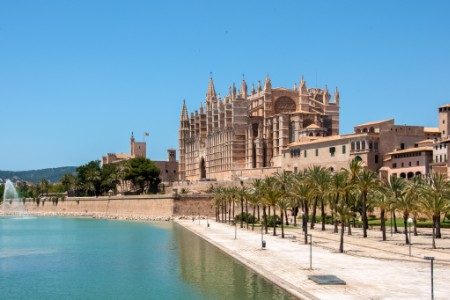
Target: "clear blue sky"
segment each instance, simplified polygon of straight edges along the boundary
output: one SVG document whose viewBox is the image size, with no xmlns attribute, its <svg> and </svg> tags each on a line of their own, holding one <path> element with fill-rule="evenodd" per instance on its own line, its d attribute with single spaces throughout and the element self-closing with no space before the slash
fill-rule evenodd
<svg viewBox="0 0 450 300">
<path fill-rule="evenodd" d="M 338 85 L 341 97 L 341 133 L 350 133 L 356 124 L 395 117 L 397 124 L 437 126 L 437 106 L 450 102 L 450 1 L 344 1 L 303 1 L 299 0 L 273 1 L 76 1 L 1 0 L 0 5 L 0 93 L 2 134 L 0 148 L 0 170 L 24 170 L 84 164 L 109 152 L 129 152 L 129 137 L 133 130 L 138 140 L 142 140 L 144 130 L 151 133 L 146 139 L 148 156 L 155 160 L 165 159 L 167 148 L 178 148 L 177 132 L 182 103 L 185 98 L 189 112 L 196 110 L 204 100 L 211 71 L 217 91 L 224 97 L 233 81 L 239 86 L 243 72 L 249 86 L 270 75 L 273 87 L 292 87 L 304 75 L 308 87 L 327 85 L 332 92 Z"/>
</svg>

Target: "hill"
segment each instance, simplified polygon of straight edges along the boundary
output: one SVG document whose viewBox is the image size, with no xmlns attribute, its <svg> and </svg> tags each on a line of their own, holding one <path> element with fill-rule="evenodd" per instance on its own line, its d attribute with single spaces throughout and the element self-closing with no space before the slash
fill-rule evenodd
<svg viewBox="0 0 450 300">
<path fill-rule="evenodd" d="M 76 172 L 76 167 L 68 167 L 50 168 L 38 170 L 20 171 L 0 171 L 0 183 L 4 182 L 8 179 L 14 181 L 23 181 L 28 182 L 37 183 L 43 179 L 46 179 L 53 183 L 58 182 L 62 176 L 68 173 L 75 174 Z"/>
</svg>

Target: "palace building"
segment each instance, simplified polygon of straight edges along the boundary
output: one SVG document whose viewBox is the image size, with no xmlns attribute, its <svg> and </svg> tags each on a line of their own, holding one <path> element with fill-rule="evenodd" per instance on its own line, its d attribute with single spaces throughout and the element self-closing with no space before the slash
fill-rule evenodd
<svg viewBox="0 0 450 300">
<path fill-rule="evenodd" d="M 274 89 L 268 75 L 262 87 L 260 81 L 248 91 L 247 83 L 243 80 L 237 93 L 234 83 L 229 89 L 229 94 L 222 99 L 217 95 L 212 77 L 210 78 L 204 105 L 194 112 L 189 113 L 184 101 L 180 120 L 179 137 L 179 172 L 180 180 L 231 180 L 241 177 L 258 177 L 274 173 L 283 167 L 284 150 L 288 148 L 290 144 L 295 143 L 307 142 L 311 140 L 339 135 L 339 92 L 337 86 L 332 97 L 327 87 L 323 88 L 308 88 L 303 76 L 297 88 L 297 84 L 291 89 L 279 87 Z"/>
</svg>

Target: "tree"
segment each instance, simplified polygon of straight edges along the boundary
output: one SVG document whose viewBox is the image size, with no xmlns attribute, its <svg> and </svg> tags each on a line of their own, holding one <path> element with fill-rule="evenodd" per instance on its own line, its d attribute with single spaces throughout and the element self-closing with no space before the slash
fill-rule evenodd
<svg viewBox="0 0 450 300">
<path fill-rule="evenodd" d="M 321 206 L 322 224 L 322 231 L 326 230 L 325 229 L 325 207 L 324 198 L 328 190 L 330 181 L 330 175 L 328 170 L 323 167 L 316 165 L 308 169 L 308 177 L 310 182 L 311 190 L 311 194 L 314 199 L 312 220 L 311 221 L 311 229 L 313 229 L 316 221 L 316 209 L 318 204 L 322 205 Z"/>
<path fill-rule="evenodd" d="M 99 160 L 95 160 L 97 161 L 92 161 L 84 165 L 80 166 L 76 169 L 77 171 L 77 179 L 76 186 L 77 194 L 83 196 L 89 195 L 93 195 L 97 196 L 99 194 L 100 190 L 101 176 L 100 178 L 101 169 Z"/>
<path fill-rule="evenodd" d="M 310 183 L 305 174 L 306 173 L 300 173 L 295 175 L 291 183 L 289 190 L 289 194 L 292 199 L 295 199 L 301 203 L 302 207 L 302 226 L 304 233 L 304 241 L 306 245 L 308 242 L 307 234 L 308 230 L 309 206 L 310 193 L 311 193 Z"/>
<path fill-rule="evenodd" d="M 365 169 L 356 175 L 355 184 L 360 193 L 360 201 L 361 199 L 360 206 L 360 213 L 362 218 L 363 224 L 363 237 L 365 238 L 367 237 L 368 221 L 367 215 L 368 205 L 368 193 L 379 188 L 379 184 L 378 180 L 375 174 L 371 170 Z"/>
<path fill-rule="evenodd" d="M 421 206 L 424 212 L 432 218 L 432 248 L 436 250 L 436 245 L 435 241 L 436 237 L 436 227 L 440 226 L 439 218 L 442 211 L 447 211 L 450 207 L 449 198 L 450 191 L 450 187 L 449 183 L 442 174 L 433 173 L 424 189 L 424 196 L 421 201 Z"/>
<path fill-rule="evenodd" d="M 76 177 L 72 174 L 68 173 L 70 174 L 67 174 L 63 175 L 60 181 L 65 191 L 69 194 L 75 189 L 76 179 Z"/>
<path fill-rule="evenodd" d="M 128 160 L 126 166 L 126 180 L 130 180 L 134 186 L 139 188 L 142 192 L 147 193 L 151 191 L 156 194 L 157 188 L 160 181 L 159 175 L 160 171 L 153 162 L 145 158 L 139 157 Z"/>
<path fill-rule="evenodd" d="M 264 197 L 265 201 L 268 205 L 273 207 L 273 235 L 276 236 L 276 207 L 281 196 L 282 196 L 281 192 L 277 189 L 275 185 L 276 179 L 273 177 L 267 177 L 264 182 L 266 186 L 265 189 Z"/>
</svg>

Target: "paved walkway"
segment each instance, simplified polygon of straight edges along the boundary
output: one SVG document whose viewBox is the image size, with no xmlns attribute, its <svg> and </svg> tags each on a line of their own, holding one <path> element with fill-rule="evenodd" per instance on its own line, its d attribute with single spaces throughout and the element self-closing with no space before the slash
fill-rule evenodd
<svg viewBox="0 0 450 300">
<path fill-rule="evenodd" d="M 304 245 L 302 230 L 297 228 L 285 230 L 287 238 L 281 239 L 281 228 L 277 228 L 278 236 L 266 235 L 262 238 L 266 241 L 266 249 L 261 250 L 261 230 L 240 229 L 238 224 L 236 232 L 237 239 L 235 241 L 235 227 L 211 221 L 209 229 L 206 225 L 206 220 L 194 220 L 176 220 L 179 224 L 199 235 L 262 275 L 301 299 L 431 299 L 431 263 L 423 259 L 424 256 L 434 256 L 434 299 L 450 299 L 449 275 L 450 267 L 450 231 L 444 230 L 442 239 L 436 240 L 438 250 L 431 249 L 431 229 L 421 230 L 418 236 L 412 236 L 412 256 L 409 256 L 409 248 L 405 243 L 404 234 L 388 234 L 389 241 L 381 242 L 381 232 L 377 229 L 369 230 L 367 239 L 362 238 L 361 229 L 353 229 L 352 236 L 345 235 L 344 254 L 338 253 L 339 241 L 339 234 L 334 234 L 331 225 L 321 232 L 319 226 L 309 232 L 313 236 L 312 259 L 312 270 L 310 270 L 310 245 Z M 345 281 L 345 286 L 319 285 L 308 279 L 307 275 L 334 275 Z"/>
</svg>

